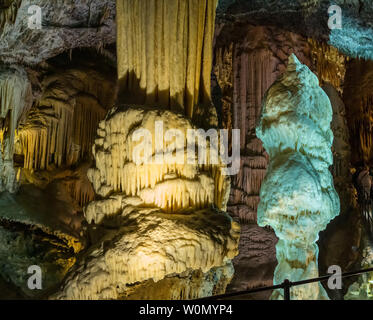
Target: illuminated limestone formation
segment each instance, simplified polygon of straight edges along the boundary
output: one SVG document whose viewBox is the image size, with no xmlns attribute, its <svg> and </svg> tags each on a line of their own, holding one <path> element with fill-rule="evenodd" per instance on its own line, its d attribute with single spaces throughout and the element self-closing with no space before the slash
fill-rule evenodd
<svg viewBox="0 0 373 320">
<path fill-rule="evenodd" d="M 209 141 L 198 128 L 199 121 L 207 127 L 216 125 L 216 112 L 206 116 L 211 111 L 210 84 L 212 57 L 212 43 L 216 4 L 216 0 L 181 0 L 145 1 L 117 0 L 119 106 L 112 109 L 99 124 L 93 149 L 94 167 L 88 171 L 88 176 L 99 199 L 88 204 L 85 210 L 85 217 L 90 225 L 93 244 L 71 271 L 60 291 L 51 298 L 60 299 L 189 299 L 224 293 L 233 275 L 232 259 L 237 255 L 240 227 L 225 212 L 230 190 L 230 181 L 227 170 L 227 146 L 221 147 L 222 137 L 208 132 Z M 190 130 L 196 135 L 191 139 Z"/>
<path fill-rule="evenodd" d="M 5 24 L 10 23 L 14 23 L 19 6 L 21 2 L 21 0 L 5 0 L 0 3 L 0 34 Z"/>
<path fill-rule="evenodd" d="M 55 73 L 48 76 L 43 80 L 43 94 L 37 105 L 30 110 L 25 121 L 21 123 L 17 131 L 15 146 L 17 154 L 24 155 L 24 168 L 29 169 L 42 170 L 49 169 L 54 166 L 58 167 L 75 164 L 89 155 L 98 123 L 104 118 L 107 109 L 114 101 L 113 83 L 102 74 L 93 70 L 81 68 L 65 70 L 61 73 Z"/>
<path fill-rule="evenodd" d="M 265 176 L 268 163 L 268 157 L 261 142 L 255 134 L 255 128 L 261 112 L 262 100 L 265 92 L 274 82 L 279 74 L 285 70 L 288 56 L 292 53 L 296 53 L 302 63 L 310 66 L 310 49 L 306 38 L 291 32 L 272 27 L 256 26 L 250 25 L 245 27 L 244 37 L 236 40 L 230 37 L 230 45 L 215 48 L 215 73 L 223 94 L 223 125 L 227 128 L 236 128 L 241 130 L 240 142 L 241 150 L 241 169 L 239 173 L 232 177 L 231 197 L 228 206 L 229 213 L 244 223 L 257 223 L 257 209 L 261 184 Z M 239 27 L 237 32 L 242 32 Z"/>
<path fill-rule="evenodd" d="M 217 0 L 162 0 L 158 1 L 150 0 L 139 1 L 129 0 L 117 0 L 117 28 L 118 74 L 120 85 L 120 100 L 124 103 L 159 105 L 176 110 L 184 110 L 187 116 L 192 117 L 195 113 L 195 107 L 201 103 L 208 106 L 211 102 L 210 93 L 210 84 L 212 60 L 212 45 L 213 41 Z"/>
<path fill-rule="evenodd" d="M 0 192 L 6 190 L 10 192 L 14 192 L 17 186 L 16 181 L 16 173 L 13 167 L 14 141 L 15 133 L 18 123 L 23 114 L 26 112 L 31 103 L 31 87 L 26 74 L 23 69 L 16 67 L 8 68 L 0 67 L 0 151 Z"/>
<path fill-rule="evenodd" d="M 359 276 L 356 282 L 355 282 L 349 287 L 347 292 L 345 296 L 344 295 L 344 300 L 373 300 L 373 276 L 371 272 L 370 273 L 366 273 Z M 366 236 L 363 239 L 362 254 L 363 258 L 361 262 L 361 270 L 365 269 L 372 268 L 373 262 L 373 256 L 372 243 L 370 238 Z"/>
<path fill-rule="evenodd" d="M 202 208 L 212 205 L 223 211 L 228 200 L 230 185 L 229 176 L 223 174 L 225 167 L 218 156 L 218 145 L 210 146 L 210 142 L 193 126 L 190 120 L 172 112 L 132 107 L 123 111 L 119 108 L 112 110 L 109 114 L 106 121 L 99 123 L 98 135 L 93 148 L 93 154 L 96 160 L 96 168 L 89 171 L 88 175 L 97 193 L 103 197 L 115 192 L 122 192 L 129 196 L 139 196 L 145 203 L 154 204 L 166 211 L 176 211 L 181 209 Z M 135 149 L 140 147 L 133 136 L 136 131 L 142 133 L 141 129 L 151 134 L 149 141 L 144 141 L 145 150 L 142 154 L 141 147 L 137 153 Z M 138 153 L 149 158 L 148 164 L 141 164 L 134 157 Z M 192 153 L 188 154 L 188 148 L 195 141 L 193 148 L 198 154 Z M 196 138 L 190 139 L 188 135 L 195 128 Z M 172 132 L 176 129 L 180 130 Z"/>
<path fill-rule="evenodd" d="M 0 276 L 9 280 L 26 296 L 36 298 L 44 295 L 62 281 L 67 272 L 75 263 L 77 253 L 84 247 L 84 240 L 81 236 L 81 222 L 83 217 L 76 214 L 71 202 L 51 198 L 52 193 L 43 191 L 29 184 L 21 186 L 16 194 L 11 194 L 7 192 L 0 193 L 0 239 L 1 243 L 0 250 Z M 41 267 L 43 272 L 42 283 L 42 290 L 30 290 L 26 284 L 30 275 L 26 272 L 31 265 L 37 265 Z M 51 185 L 48 189 L 54 189 Z M 60 194 L 64 191 L 60 189 Z"/>
<path fill-rule="evenodd" d="M 329 168 L 333 161 L 331 149 L 333 141 L 333 135 L 329 125 L 332 119 L 332 107 L 326 94 L 319 86 L 318 78 L 305 66 L 300 63 L 294 54 L 289 59 L 287 70 L 268 90 L 265 97 L 260 122 L 257 128 L 257 133 L 270 157 L 270 164 L 260 192 L 261 200 L 258 209 L 258 225 L 263 226 L 269 225 L 274 229 L 279 239 L 276 249 L 278 264 L 275 271 L 274 280 L 275 285 L 281 283 L 286 279 L 293 281 L 318 277 L 318 248 L 316 244 L 319 232 L 325 229 L 328 223 L 339 214 L 340 207 L 338 196 L 333 185 L 333 180 Z M 291 299 L 329 299 L 321 284 L 316 283 L 291 288 Z M 273 292 L 272 299 L 283 299 L 283 290 Z"/>
<path fill-rule="evenodd" d="M 211 146 L 208 142 L 205 147 L 207 163 L 203 164 L 187 164 L 187 157 L 196 159 L 200 154 L 198 148 L 188 155 L 186 134 L 181 140 L 175 138 L 168 142 L 162 137 L 157 137 L 155 125 L 163 121 L 165 136 L 168 129 L 180 129 L 186 132 L 194 127 L 189 120 L 170 111 L 153 110 L 148 108 L 132 107 L 124 108 L 118 107 L 113 109 L 99 125 L 98 136 L 92 149 L 97 163 L 88 173 L 97 194 L 102 196 L 103 200 L 91 202 L 85 211 L 87 221 L 103 229 L 111 227 L 111 231 L 106 230 L 105 234 L 87 253 L 72 271 L 63 288 L 54 298 L 65 299 L 116 299 L 127 296 L 143 298 L 146 290 L 140 288 L 137 293 L 131 288 L 134 284 L 149 281 L 157 282 L 166 278 L 175 284 L 170 288 L 162 288 L 162 296 L 154 292 L 152 299 L 162 297 L 168 299 L 179 298 L 190 299 L 224 292 L 233 274 L 231 260 L 237 253 L 240 228 L 228 215 L 220 210 L 225 209 L 229 193 L 229 177 L 222 174 L 225 167 L 220 158 L 218 164 L 211 163 Z M 160 164 L 144 163 L 135 163 L 133 157 L 140 142 L 132 140 L 139 129 L 147 129 L 151 134 L 153 148 L 149 148 L 152 161 L 161 153 L 166 155 L 178 150 L 174 159 L 179 164 L 165 163 Z M 195 281 L 195 288 L 188 282 L 196 276 L 196 272 L 202 272 L 204 276 L 198 276 L 199 281 Z M 163 141 L 158 148 L 155 142 L 158 138 Z M 174 274 L 183 274 L 180 278 Z"/>
</svg>

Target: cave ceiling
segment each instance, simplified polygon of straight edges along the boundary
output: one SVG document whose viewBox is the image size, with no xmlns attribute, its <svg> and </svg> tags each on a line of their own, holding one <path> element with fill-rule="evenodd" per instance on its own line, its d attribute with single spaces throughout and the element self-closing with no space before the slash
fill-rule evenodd
<svg viewBox="0 0 373 320">
<path fill-rule="evenodd" d="M 70 49 L 86 47 L 102 48 L 106 45 L 115 43 L 115 0 L 71 0 L 60 3 L 54 1 L 42 0 L 37 4 L 42 8 L 42 30 L 31 30 L 27 28 L 27 20 L 29 16 L 27 11 L 28 1 L 0 1 L 1 10 L 8 10 L 13 7 L 18 10 L 17 17 L 14 22 L 4 26 L 0 32 L 0 60 L 6 63 L 18 63 L 30 65 L 35 65 Z M 272 1 L 268 0 L 220 0 L 217 9 L 217 22 L 226 22 L 219 41 L 224 38 L 224 31 L 227 38 L 241 37 L 239 32 L 231 32 L 234 25 L 251 24 L 280 26 L 284 29 L 297 32 L 307 37 L 325 41 L 338 49 L 347 56 L 373 59 L 373 22 L 371 18 L 373 14 L 373 3 L 369 0 L 337 0 L 333 2 L 341 7 L 343 18 L 343 29 L 329 30 L 327 9 L 330 5 L 330 1 L 324 0 L 291 1 L 287 0 Z"/>
</svg>

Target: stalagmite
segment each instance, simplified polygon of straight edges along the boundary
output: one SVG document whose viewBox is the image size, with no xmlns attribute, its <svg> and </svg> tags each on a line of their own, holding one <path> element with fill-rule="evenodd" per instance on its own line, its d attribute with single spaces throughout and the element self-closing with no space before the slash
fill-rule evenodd
<svg viewBox="0 0 373 320">
<path fill-rule="evenodd" d="M 241 222 L 242 228 L 240 247 L 240 253 L 234 261 L 236 271 L 229 290 L 243 290 L 252 288 L 256 286 L 272 285 L 275 256 L 275 247 L 277 239 L 273 232 L 257 226 L 257 208 L 260 200 L 259 195 L 261 185 L 266 173 L 268 164 L 268 156 L 255 132 L 255 127 L 259 119 L 264 94 L 276 79 L 279 74 L 285 70 L 288 56 L 294 51 L 302 63 L 312 67 L 310 45 L 305 38 L 297 34 L 274 27 L 269 27 L 249 25 L 244 27 L 240 26 L 235 30 L 231 31 L 232 37 L 224 38 L 221 44 L 220 31 L 225 26 L 219 25 L 216 32 L 217 36 L 214 59 L 215 63 L 214 71 L 222 94 L 222 120 L 223 126 L 229 129 L 235 128 L 241 130 L 241 167 L 239 173 L 232 177 L 231 192 L 227 211 Z M 256 259 L 256 253 L 261 248 L 262 259 Z M 255 276 L 253 270 L 262 270 L 259 274 L 255 271 Z"/>
<path fill-rule="evenodd" d="M 121 112 L 119 107 L 107 120 L 101 122 L 93 150 L 93 154 L 96 160 L 96 168 L 89 171 L 88 175 L 97 193 L 103 197 L 115 192 L 122 192 L 129 196 L 138 196 L 147 204 L 155 205 L 167 211 L 176 211 L 180 209 L 202 208 L 210 205 L 223 210 L 228 198 L 230 188 L 229 183 L 229 177 L 222 173 L 224 166 L 221 162 L 217 164 L 212 164 L 209 158 L 211 146 L 207 148 L 207 163 L 198 165 L 188 164 L 187 149 L 191 142 L 188 139 L 188 130 L 196 129 L 188 119 L 169 111 L 149 110 L 130 108 Z M 180 129 L 183 135 L 181 140 L 176 140 L 175 150 L 182 150 L 181 156 L 175 161 L 168 161 L 165 157 L 163 163 L 156 164 L 156 154 L 167 150 L 167 141 L 160 143 L 159 139 L 163 140 L 163 136 L 157 137 L 156 126 L 157 122 L 162 124 L 164 134 L 171 129 Z M 138 143 L 133 141 L 133 133 L 137 130 L 148 130 L 151 134 L 152 144 L 149 150 L 153 160 L 147 164 L 137 164 L 133 158 L 134 149 Z M 196 143 L 203 140 L 203 136 L 197 135 Z M 158 143 L 163 149 L 159 149 Z M 214 153 L 218 155 L 218 149 Z"/>
<path fill-rule="evenodd" d="M 305 66 L 300 63 L 294 54 L 289 59 L 287 70 L 266 93 L 261 118 L 256 131 L 271 159 L 266 177 L 263 182 L 260 193 L 260 201 L 258 209 L 258 225 L 263 226 L 269 225 L 274 229 L 279 239 L 276 249 L 278 264 L 275 271 L 274 284 L 280 284 L 286 279 L 293 281 L 318 277 L 318 248 L 316 244 L 319 232 L 325 229 L 328 223 L 339 214 L 340 206 L 338 196 L 333 185 L 333 181 L 329 168 L 333 161 L 331 149 L 333 140 L 333 134 L 330 128 L 330 123 L 332 119 L 332 109 L 328 97 L 320 87 L 317 77 Z M 329 299 L 321 284 L 316 283 L 292 288 L 291 293 L 291 299 Z M 272 295 L 272 299 L 283 299 L 283 290 L 277 290 Z"/>
<path fill-rule="evenodd" d="M 276 78 L 285 68 L 287 57 L 294 51 L 304 64 L 311 65 L 310 50 L 307 40 L 299 35 L 272 27 L 254 26 L 248 26 L 244 37 L 231 43 L 225 47 L 219 47 L 215 49 L 215 71 L 219 85 L 222 89 L 223 99 L 223 123 L 230 129 L 235 128 L 241 130 L 241 169 L 239 173 L 232 177 L 232 189 L 228 207 L 228 211 L 243 222 L 250 223 L 256 222 L 257 208 L 259 201 L 259 195 L 260 187 L 265 175 L 268 162 L 268 157 L 255 133 L 255 127 L 260 115 L 263 96 L 267 89 L 272 85 Z"/>
</svg>

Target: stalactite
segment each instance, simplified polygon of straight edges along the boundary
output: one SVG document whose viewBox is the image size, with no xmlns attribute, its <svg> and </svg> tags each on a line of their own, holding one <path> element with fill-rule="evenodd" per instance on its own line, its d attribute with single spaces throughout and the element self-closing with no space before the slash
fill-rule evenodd
<svg viewBox="0 0 373 320">
<path fill-rule="evenodd" d="M 221 118 L 222 116 L 222 127 L 228 129 L 230 133 L 232 129 L 232 111 L 233 85 L 233 43 L 232 43 L 226 47 L 215 48 L 214 67 L 214 73 L 221 91 L 222 105 Z"/>
<path fill-rule="evenodd" d="M 214 70 L 223 95 L 223 108 L 230 111 L 223 114 L 228 114 L 228 119 L 222 122 L 228 128 L 236 128 L 241 130 L 241 169 L 238 175 L 232 177 L 232 187 L 229 204 L 229 212 L 244 222 L 255 222 L 260 186 L 266 171 L 268 159 L 261 142 L 255 135 L 255 126 L 261 112 L 262 98 L 265 92 L 285 68 L 286 64 L 286 59 L 291 52 L 296 52 L 303 63 L 310 65 L 310 50 L 307 40 L 293 33 L 277 30 L 271 27 L 261 27 L 249 26 L 243 39 L 225 46 L 215 48 L 215 66 Z"/>
<path fill-rule="evenodd" d="M 332 169 L 335 185 L 338 180 L 341 180 L 341 190 L 346 188 L 347 184 L 351 184 L 350 173 L 350 166 L 351 149 L 349 143 L 350 139 L 348 126 L 347 122 L 345 106 L 338 92 L 332 85 L 327 83 L 322 87 L 330 99 L 333 110 L 333 119 L 331 125 L 334 137 L 333 144 L 333 165 Z"/>
<path fill-rule="evenodd" d="M 91 184 L 87 176 L 87 171 L 91 163 L 87 162 L 75 169 L 72 177 L 65 182 L 67 184 L 67 188 L 70 194 L 75 200 L 82 208 L 95 199 L 95 193 Z"/>
<path fill-rule="evenodd" d="M 145 116 L 143 110 L 129 109 L 124 112 L 118 112 L 107 120 L 101 122 L 98 131 L 98 135 L 93 150 L 93 154 L 96 160 L 96 169 L 88 171 L 89 178 L 92 182 L 97 193 L 104 197 L 113 192 L 122 192 L 129 196 L 139 196 L 145 203 L 154 205 L 167 211 L 175 212 L 182 209 L 201 208 L 211 205 L 223 210 L 228 197 L 229 187 L 229 177 L 222 174 L 223 164 L 212 164 L 210 158 L 210 151 L 213 147 L 207 144 L 206 155 L 207 153 L 206 164 L 196 165 L 188 164 L 186 156 L 188 143 L 187 136 L 187 130 L 195 129 L 189 120 L 182 118 L 171 112 L 147 111 Z M 177 142 L 176 150 L 183 150 L 179 163 L 170 163 L 156 164 L 154 157 L 157 151 L 155 140 L 155 121 L 162 121 L 164 133 L 167 129 L 177 128 L 183 132 L 183 140 Z M 153 143 L 151 147 L 152 163 L 138 165 L 134 162 L 133 151 L 138 143 L 132 141 L 132 133 L 137 129 L 148 129 L 152 134 Z M 218 150 L 214 150 L 217 155 Z"/>
<path fill-rule="evenodd" d="M 16 174 L 13 165 L 14 144 L 15 138 L 15 131 L 19 121 L 22 116 L 28 109 L 31 104 L 31 87 L 26 72 L 22 69 L 17 67 L 8 69 L 4 67 L 0 67 L 0 117 L 2 124 L 0 128 L 0 144 L 1 148 L 0 153 L 0 191 L 6 190 L 12 192 L 16 191 Z"/>
<path fill-rule="evenodd" d="M 187 116 L 192 117 L 194 107 L 201 102 L 206 106 L 211 105 L 210 86 L 212 55 L 212 40 L 214 32 L 215 11 L 217 0 L 146 0 L 142 1 L 130 0 L 117 0 L 118 48 L 118 75 L 120 83 L 120 102 L 125 103 L 131 103 L 157 105 L 175 110 L 183 110 Z"/>
</svg>

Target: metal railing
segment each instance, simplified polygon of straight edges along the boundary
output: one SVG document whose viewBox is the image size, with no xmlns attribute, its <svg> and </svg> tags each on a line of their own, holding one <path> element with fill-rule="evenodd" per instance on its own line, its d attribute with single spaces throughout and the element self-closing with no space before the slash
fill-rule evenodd
<svg viewBox="0 0 373 320">
<path fill-rule="evenodd" d="M 234 297 L 271 290 L 282 289 L 284 290 L 284 300 L 291 300 L 290 295 L 290 289 L 296 286 L 308 284 L 316 282 L 320 282 L 327 281 L 333 274 L 328 275 L 319 277 L 300 281 L 292 282 L 286 279 L 283 283 L 273 286 L 256 288 L 248 290 L 235 292 L 219 295 L 203 298 L 198 300 L 216 300 L 229 298 Z M 366 273 L 373 272 L 373 268 L 367 268 L 369 269 L 364 269 L 356 271 L 343 273 L 341 274 L 341 278 L 345 278 L 360 275 Z"/>
</svg>

